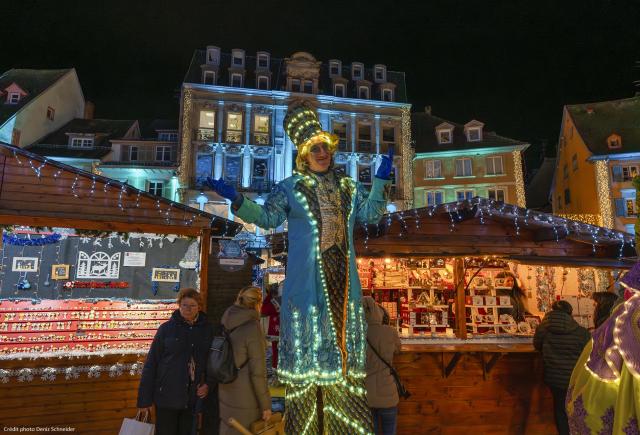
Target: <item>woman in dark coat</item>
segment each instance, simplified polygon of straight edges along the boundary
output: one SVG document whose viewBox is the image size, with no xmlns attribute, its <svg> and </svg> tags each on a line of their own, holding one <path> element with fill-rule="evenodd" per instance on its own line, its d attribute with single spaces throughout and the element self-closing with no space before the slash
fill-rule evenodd
<svg viewBox="0 0 640 435">
<path fill-rule="evenodd" d="M 197 399 L 207 397 L 208 387 L 205 382 L 206 360 L 212 337 L 212 329 L 204 313 L 199 310 L 202 305 L 199 292 L 191 287 L 180 290 L 177 300 L 179 307 L 168 321 L 160 326 L 155 336 L 145 362 L 139 387 L 137 407 L 144 414 L 150 412 L 152 405 L 156 405 L 156 435 L 189 435 L 196 410 Z"/>
</svg>

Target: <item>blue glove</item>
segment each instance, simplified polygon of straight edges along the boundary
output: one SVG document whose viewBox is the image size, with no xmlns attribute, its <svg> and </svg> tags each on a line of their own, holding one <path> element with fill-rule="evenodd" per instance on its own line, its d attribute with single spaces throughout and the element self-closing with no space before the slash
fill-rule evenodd
<svg viewBox="0 0 640 435">
<path fill-rule="evenodd" d="M 393 165 L 394 148 L 391 145 L 389 148 L 388 155 L 382 157 L 382 161 L 379 167 L 376 172 L 375 176 L 380 179 L 389 180 L 389 178 Z"/>
<path fill-rule="evenodd" d="M 218 194 L 223 197 L 233 202 L 238 196 L 238 194 L 234 187 L 225 182 L 222 178 L 215 180 L 211 177 L 207 177 L 207 185 Z"/>
</svg>

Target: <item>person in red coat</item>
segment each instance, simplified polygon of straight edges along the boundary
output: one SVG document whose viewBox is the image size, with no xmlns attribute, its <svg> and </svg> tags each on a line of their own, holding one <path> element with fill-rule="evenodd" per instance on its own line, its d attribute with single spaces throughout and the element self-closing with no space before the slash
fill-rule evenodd
<svg viewBox="0 0 640 435">
<path fill-rule="evenodd" d="M 269 317 L 268 329 L 267 334 L 273 337 L 278 337 L 280 332 L 280 318 L 279 289 L 279 284 L 271 284 L 268 289 L 268 294 L 265 299 L 261 311 L 261 315 Z M 278 341 L 272 341 L 272 356 L 271 360 L 273 369 L 277 368 L 278 360 Z"/>
</svg>

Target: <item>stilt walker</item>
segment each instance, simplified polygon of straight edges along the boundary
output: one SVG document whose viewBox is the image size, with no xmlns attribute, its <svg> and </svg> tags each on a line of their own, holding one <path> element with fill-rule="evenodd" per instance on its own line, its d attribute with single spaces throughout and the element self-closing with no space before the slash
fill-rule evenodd
<svg viewBox="0 0 640 435">
<path fill-rule="evenodd" d="M 370 411 L 367 406 L 364 385 L 366 354 L 366 326 L 361 305 L 361 291 L 353 248 L 353 228 L 356 223 L 377 223 L 385 212 L 394 150 L 384 157 L 369 191 L 346 175 L 333 169 L 333 157 L 337 148 L 338 138 L 322 129 L 314 110 L 303 102 L 290 107 L 284 122 L 285 130 L 297 148 L 296 173 L 277 184 L 262 206 L 237 193 L 222 180 L 210 180 L 209 184 L 216 192 L 233 201 L 236 215 L 244 221 L 266 229 L 278 227 L 287 219 L 289 245 L 286 277 L 282 297 L 278 376 L 286 385 L 286 434 L 309 434 L 371 434 L 373 427 Z"/>
</svg>

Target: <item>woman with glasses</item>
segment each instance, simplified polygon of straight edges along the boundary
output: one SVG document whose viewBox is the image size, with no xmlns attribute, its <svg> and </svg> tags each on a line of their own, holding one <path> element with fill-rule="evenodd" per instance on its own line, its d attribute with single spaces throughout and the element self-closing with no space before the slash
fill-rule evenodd
<svg viewBox="0 0 640 435">
<path fill-rule="evenodd" d="M 139 387 L 137 406 L 142 415 L 148 414 L 154 404 L 156 409 L 156 435 L 190 435 L 198 398 L 203 399 L 208 395 L 208 386 L 205 382 L 206 359 L 212 339 L 212 329 L 204 313 L 200 310 L 202 306 L 200 293 L 192 288 L 185 288 L 180 290 L 177 298 L 178 308 L 172 315 L 170 319 L 158 328 L 145 362 Z"/>
</svg>

